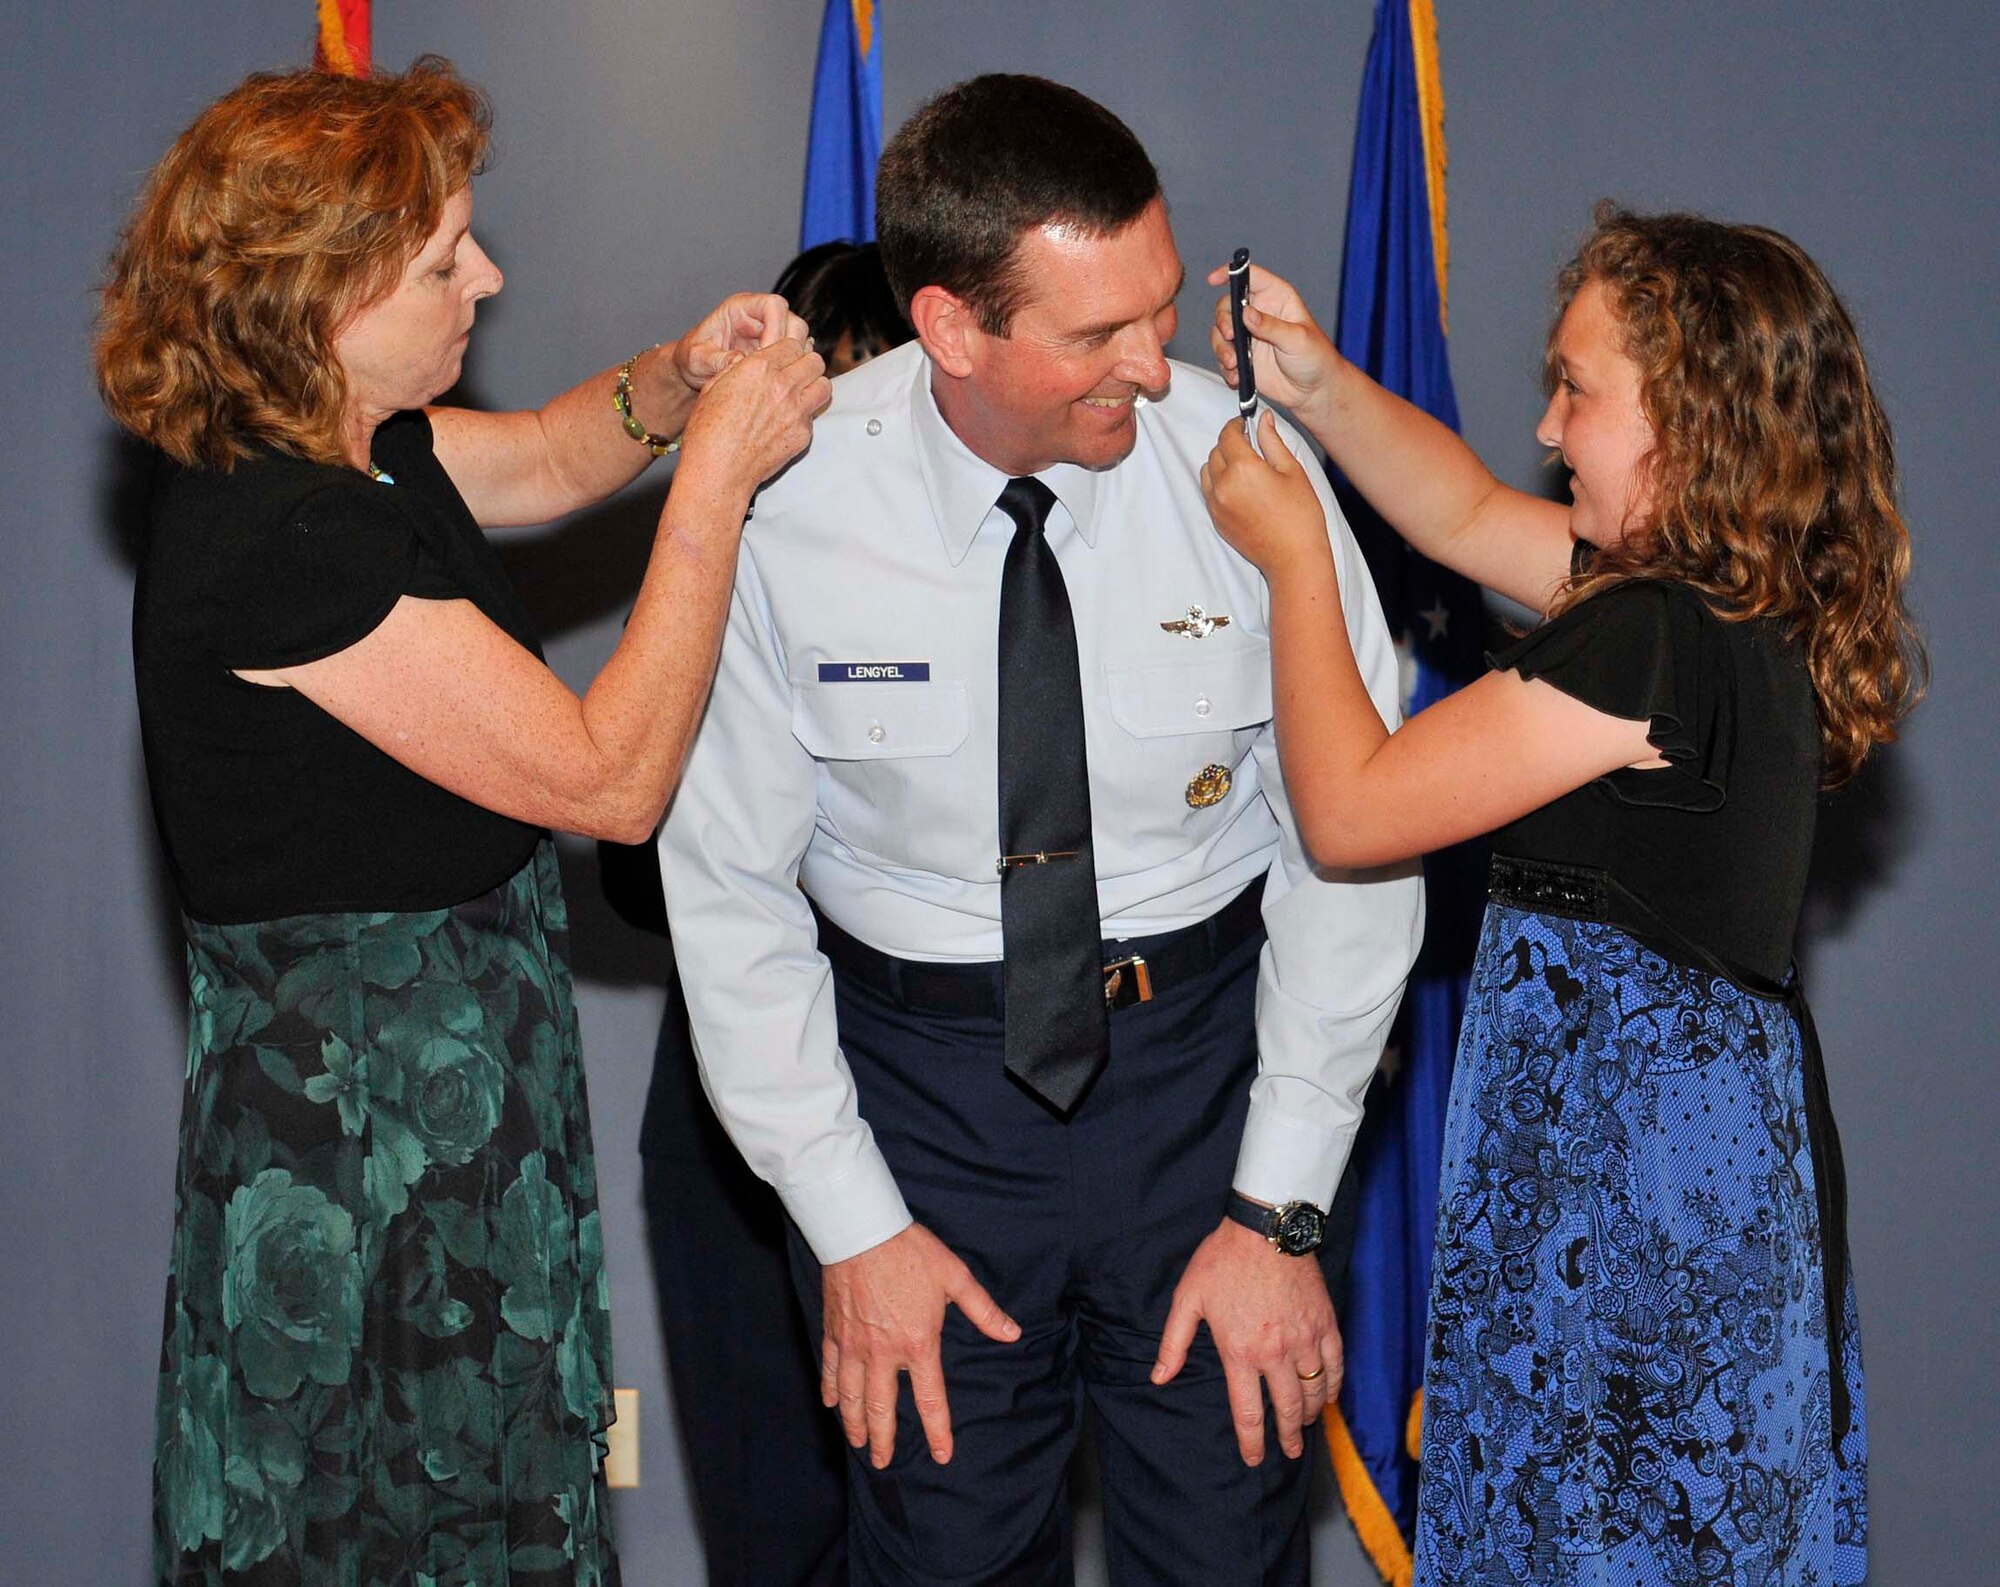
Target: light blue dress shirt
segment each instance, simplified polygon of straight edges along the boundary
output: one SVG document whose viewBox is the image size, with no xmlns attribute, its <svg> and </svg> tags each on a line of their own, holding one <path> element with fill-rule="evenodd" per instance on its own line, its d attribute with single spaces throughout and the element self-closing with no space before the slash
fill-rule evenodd
<svg viewBox="0 0 2000 1587">
<path fill-rule="evenodd" d="M 840 378 L 806 456 L 759 495 L 745 537 L 714 691 L 659 843 L 670 925 L 707 1093 L 752 1168 L 773 1184 L 822 1263 L 848 1258 L 896 1234 L 911 1217 L 863 1118 L 838 1040 L 830 976 L 801 887 L 844 931 L 889 954 L 915 960 L 976 961 L 1001 957 L 997 782 L 997 624 L 1002 565 L 1015 526 L 995 505 L 1007 477 L 969 451 L 939 415 L 922 346 L 912 342 Z M 1213 374 L 1176 362 L 1169 395 L 1139 408 L 1134 452 L 1107 471 L 1058 464 L 1040 476 L 1058 497 L 1046 531 L 1064 572 L 1080 650 L 1100 914 L 1106 939 L 1152 935 L 1201 921 L 1261 877 L 1267 936 L 1256 999 L 1259 1064 L 1233 1182 L 1257 1200 L 1330 1202 L 1422 932 L 1419 868 L 1316 874 L 1305 857 L 1285 798 L 1273 734 L 1267 592 L 1260 575 L 1212 529 L 1197 476 L 1235 397 Z M 1397 722 L 1397 660 L 1358 548 L 1312 460 L 1308 468 L 1327 512 L 1354 651 L 1378 711 Z M 1230 768 L 1229 792 L 1206 807 L 1190 803 L 1190 784 L 1212 764 Z M 1217 624 L 1171 633 L 1198 606 Z"/>
</svg>

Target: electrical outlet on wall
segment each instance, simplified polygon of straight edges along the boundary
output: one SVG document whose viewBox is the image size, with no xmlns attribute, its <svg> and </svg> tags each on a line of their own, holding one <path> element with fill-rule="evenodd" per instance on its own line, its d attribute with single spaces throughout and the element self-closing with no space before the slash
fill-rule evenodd
<svg viewBox="0 0 2000 1587">
<path fill-rule="evenodd" d="M 640 1487 L 639 1390 L 614 1389 L 615 1420 L 609 1431 L 609 1446 L 605 1464 L 606 1482 L 611 1489 Z"/>
</svg>

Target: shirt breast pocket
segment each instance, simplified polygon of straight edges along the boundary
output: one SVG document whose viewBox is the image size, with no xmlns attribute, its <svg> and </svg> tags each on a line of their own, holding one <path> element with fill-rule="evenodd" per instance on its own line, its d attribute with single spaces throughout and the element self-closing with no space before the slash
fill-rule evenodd
<svg viewBox="0 0 2000 1587">
<path fill-rule="evenodd" d="M 793 684 L 792 735 L 819 763 L 819 823 L 842 842 L 892 864 L 944 874 L 957 874 L 971 849 L 987 852 L 991 839 L 968 841 L 967 810 L 978 808 L 966 746 L 970 717 L 966 686 L 962 682 Z M 983 807 L 993 807 L 993 789 L 986 788 Z"/>
<path fill-rule="evenodd" d="M 1122 731 L 1116 758 L 1122 787 L 1120 803 L 1135 840 L 1183 841 L 1211 829 L 1215 821 L 1232 821 L 1257 782 L 1243 774 L 1244 763 L 1272 715 L 1268 645 L 1256 644 L 1217 654 L 1200 654 L 1127 666 L 1107 666 L 1105 674 L 1111 715 Z"/>
<path fill-rule="evenodd" d="M 1273 717 L 1269 647 L 1258 643 L 1215 656 L 1197 655 L 1171 661 L 1105 668 L 1112 716 L 1129 735 L 1143 741 L 1180 738 L 1190 735 L 1230 734 L 1259 728 Z"/>
<path fill-rule="evenodd" d="M 963 683 L 867 683 L 793 684 L 792 732 L 802 746 L 819 760 L 870 761 L 951 755 L 962 745 L 969 731 L 966 693 Z"/>
</svg>

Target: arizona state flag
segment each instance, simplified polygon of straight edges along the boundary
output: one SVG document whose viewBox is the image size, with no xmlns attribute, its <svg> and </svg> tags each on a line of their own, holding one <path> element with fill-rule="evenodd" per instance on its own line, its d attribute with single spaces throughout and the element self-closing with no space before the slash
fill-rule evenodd
<svg viewBox="0 0 2000 1587">
<path fill-rule="evenodd" d="M 1386 1582 L 1402 1587 L 1411 1579 L 1425 1329 L 1444 1117 L 1466 987 L 1484 905 L 1485 847 L 1474 842 L 1426 858 L 1427 933 L 1381 1073 L 1374 1082 L 1348 1173 L 1358 1180 L 1357 1226 L 1341 1314 L 1346 1360 L 1344 1387 L 1325 1417 L 1336 1477 L 1358 1536 Z M 1446 233 L 1442 96 L 1432 0 L 1378 0 L 1358 115 L 1335 340 L 1343 355 L 1384 385 L 1456 430 L 1459 421 L 1446 352 Z M 1483 608 L 1476 585 L 1412 552 L 1336 475 L 1335 486 L 1366 555 L 1403 662 L 1405 715 L 1414 714 L 1483 672 Z"/>
<path fill-rule="evenodd" d="M 344 75 L 367 77 L 371 66 L 371 33 L 370 0 L 317 0 L 318 28 L 314 64 L 321 69 Z"/>
<path fill-rule="evenodd" d="M 826 0 L 814 80 L 800 237 L 801 250 L 829 241 L 863 242 L 873 240 L 875 176 L 882 143 L 881 57 L 876 0 Z"/>
</svg>

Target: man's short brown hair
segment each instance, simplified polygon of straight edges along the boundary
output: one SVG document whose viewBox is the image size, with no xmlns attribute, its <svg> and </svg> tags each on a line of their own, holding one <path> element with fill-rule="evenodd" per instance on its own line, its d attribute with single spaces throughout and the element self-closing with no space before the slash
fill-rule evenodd
<svg viewBox="0 0 2000 1587">
<path fill-rule="evenodd" d="M 877 231 L 883 262 L 905 315 L 916 290 L 937 285 L 973 307 L 983 330 L 1003 336 L 1022 296 L 1016 248 L 1023 233 L 1054 222 L 1097 236 L 1111 235 L 1135 221 L 1162 194 L 1156 168 L 1131 130 L 1107 109 L 1072 88 L 1032 75 L 991 74 L 968 79 L 934 96 L 899 129 L 883 153 L 877 183 Z"/>
</svg>

